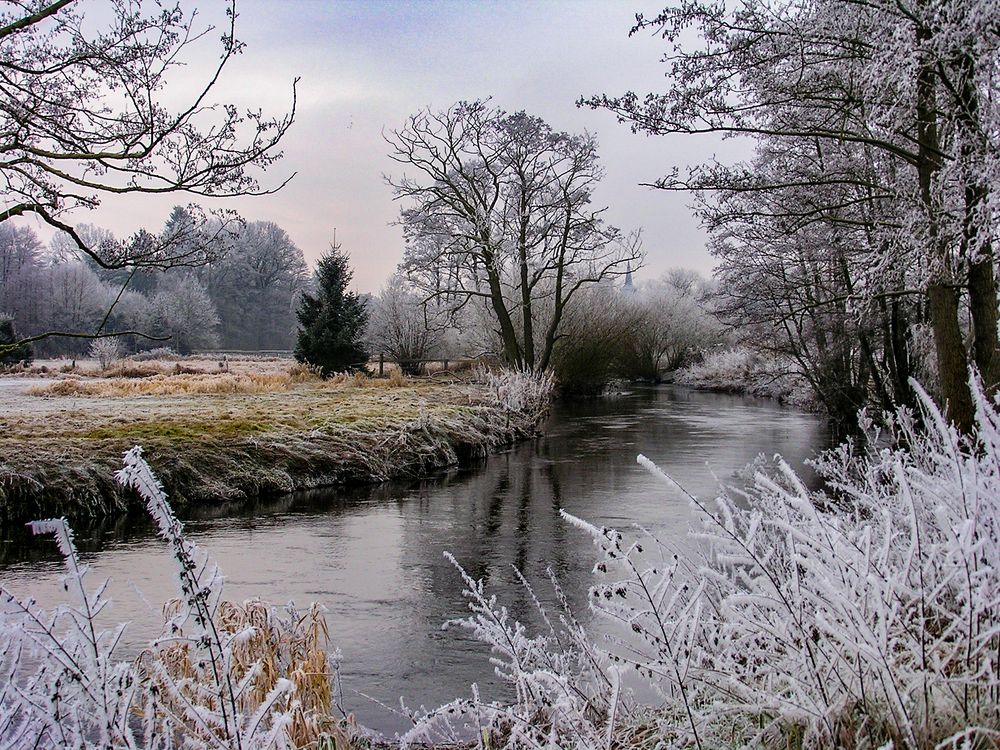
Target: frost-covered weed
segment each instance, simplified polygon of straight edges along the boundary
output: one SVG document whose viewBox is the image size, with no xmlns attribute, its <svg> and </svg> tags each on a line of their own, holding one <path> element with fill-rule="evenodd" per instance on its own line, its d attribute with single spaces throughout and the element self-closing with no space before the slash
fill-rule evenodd
<svg viewBox="0 0 1000 750">
<path fill-rule="evenodd" d="M 510 412 L 514 412 L 526 417 L 535 424 L 539 424 L 548 413 L 550 406 L 555 383 L 552 373 L 516 370 L 507 368 L 501 369 L 478 368 L 472 378 L 477 382 L 483 383 L 491 394 L 494 404 Z"/>
<path fill-rule="evenodd" d="M 125 625 L 109 630 L 100 629 L 94 623 L 107 603 L 104 597 L 105 583 L 88 589 L 87 568 L 79 563 L 70 528 L 62 518 L 32 523 L 35 534 L 52 534 L 67 563 L 63 586 L 77 599 L 76 606 L 44 611 L 31 600 L 21 601 L 0 587 L 0 748 L 13 750 L 26 747 L 137 747 L 130 718 L 137 685 L 131 665 L 114 660 L 113 652 L 122 635 Z"/>
<path fill-rule="evenodd" d="M 449 706 L 470 724 L 488 729 L 482 747 L 581 748 L 602 746 L 598 729 L 610 703 L 607 662 L 640 675 L 663 699 L 656 718 L 637 712 L 616 719 L 606 743 L 686 747 L 994 748 L 1000 744 L 1000 415 L 978 388 L 978 428 L 975 442 L 963 441 L 922 391 L 923 430 L 904 415 L 895 420 L 896 446 L 859 453 L 846 445 L 825 454 L 814 463 L 827 482 L 827 492 L 809 490 L 786 463 L 774 474 L 758 473 L 748 492 L 705 503 L 693 497 L 644 457 L 638 462 L 663 480 L 668 492 L 689 498 L 702 518 L 703 561 L 681 560 L 647 533 L 627 536 L 563 513 L 566 520 L 589 535 L 601 551 L 590 599 L 592 610 L 606 622 L 607 645 L 598 650 L 582 632 L 567 644 L 545 635 L 532 638 L 475 582 L 465 576 L 473 614 L 464 624 L 492 647 L 499 673 L 518 688 L 516 705 L 505 709 L 473 700 Z M 596 700 L 576 702 L 560 696 L 595 695 Z M 619 713 L 636 702 L 615 699 Z M 429 727 L 440 723 L 439 712 L 424 720 Z"/>
<path fill-rule="evenodd" d="M 512 688 L 516 699 L 510 704 L 483 700 L 474 684 L 471 698 L 456 700 L 417 718 L 413 729 L 401 738 L 404 747 L 417 743 L 457 745 L 468 741 L 471 727 L 480 743 L 489 747 L 524 748 L 551 747 L 597 748 L 610 747 L 619 714 L 623 712 L 618 671 L 599 650 L 573 615 L 564 594 L 550 570 L 549 574 L 561 611 L 551 614 L 539 601 L 527 580 L 520 578 L 546 627 L 539 635 L 531 635 L 494 597 L 486 594 L 482 581 L 473 580 L 447 552 L 463 579 L 472 616 L 449 623 L 467 629 L 472 635 L 491 646 L 491 661 L 497 676 Z"/>
<path fill-rule="evenodd" d="M 979 391 L 978 446 L 964 444 L 928 398 L 923 399 L 926 429 L 920 432 L 909 419 L 898 419 L 897 447 L 856 455 L 848 445 L 827 453 L 815 463 L 831 489 L 829 494 L 810 491 L 784 462 L 777 477 L 760 474 L 744 499 L 722 496 L 711 507 L 691 498 L 702 514 L 707 560 L 692 570 L 651 542 L 627 542 L 617 533 L 572 520 L 591 534 L 605 555 L 597 570 L 604 579 L 594 590 L 594 609 L 627 625 L 637 638 L 621 639 L 610 653 L 644 673 L 688 720 L 674 735 L 678 743 L 711 747 L 733 739 L 772 746 L 794 742 L 803 746 L 881 747 L 890 742 L 896 747 L 993 746 L 1000 734 L 1000 417 Z M 683 490 L 642 456 L 639 460 L 677 492 Z"/>
<path fill-rule="evenodd" d="M 45 611 L 31 601 L 21 601 L 0 587 L 0 749 L 31 747 L 99 748 L 173 748 L 243 750 L 300 746 L 317 739 L 331 722 L 330 663 L 322 646 L 326 634 L 319 609 L 300 614 L 293 610 L 277 611 L 253 601 L 238 607 L 222 601 L 222 576 L 206 553 L 186 539 L 160 485 L 136 447 L 127 453 L 118 480 L 139 492 L 162 537 L 170 544 L 177 567 L 180 598 L 170 605 L 165 631 L 135 663 L 120 660 L 115 653 L 126 625 L 101 630 L 96 621 L 109 602 L 103 597 L 108 581 L 89 589 L 86 567 L 81 564 L 64 518 L 33 523 L 34 532 L 53 534 L 66 563 L 65 587 L 76 603 Z"/>
</svg>

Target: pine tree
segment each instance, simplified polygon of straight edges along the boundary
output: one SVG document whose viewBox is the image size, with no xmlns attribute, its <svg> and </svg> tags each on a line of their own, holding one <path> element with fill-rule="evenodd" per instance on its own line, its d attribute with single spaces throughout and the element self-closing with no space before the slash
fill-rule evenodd
<svg viewBox="0 0 1000 750">
<path fill-rule="evenodd" d="M 5 314 L 0 314 L 0 365 L 9 365 L 24 361 L 31 363 L 33 359 L 33 351 L 30 345 L 24 344 L 13 346 L 20 339 L 15 329 L 13 318 Z"/>
<path fill-rule="evenodd" d="M 337 371 L 365 371 L 368 355 L 361 341 L 368 315 L 364 301 L 355 293 L 347 291 L 352 275 L 346 253 L 342 252 L 338 244 L 319 260 L 316 273 L 316 295 L 303 292 L 297 314 L 299 325 L 298 338 L 294 353 L 296 360 L 318 366 L 326 378 Z"/>
</svg>

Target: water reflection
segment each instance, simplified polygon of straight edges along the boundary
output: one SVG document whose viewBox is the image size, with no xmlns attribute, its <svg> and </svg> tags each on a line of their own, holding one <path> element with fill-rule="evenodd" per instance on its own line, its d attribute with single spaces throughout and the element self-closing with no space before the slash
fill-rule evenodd
<svg viewBox="0 0 1000 750">
<path fill-rule="evenodd" d="M 559 406 L 542 439 L 521 445 L 471 467 L 418 482 L 399 482 L 347 491 L 306 493 L 247 509 L 189 513 L 186 522 L 193 539 L 209 548 L 226 574 L 228 598 L 260 597 L 273 602 L 324 602 L 332 635 L 344 655 L 343 676 L 348 702 L 363 722 L 391 732 L 404 726 L 399 716 L 350 690 L 361 691 L 386 704 L 398 706 L 398 697 L 429 706 L 468 692 L 469 683 L 477 681 L 487 696 L 497 690 L 484 648 L 456 630 L 440 631 L 443 622 L 465 613 L 461 579 L 442 554 L 450 550 L 472 576 L 485 579 L 516 616 L 535 621 L 531 598 L 518 582 L 513 569 L 522 569 L 544 602 L 552 603 L 551 590 L 544 584 L 546 568 L 554 569 L 571 601 L 583 610 L 594 556 L 590 541 L 559 518 L 560 507 L 601 525 L 642 524 L 680 551 L 692 551 L 685 534 L 694 519 L 688 502 L 636 466 L 635 455 L 644 452 L 695 494 L 710 498 L 720 482 L 739 483 L 739 471 L 758 454 L 780 453 L 796 466 L 824 442 L 824 427 L 817 418 L 756 400 L 665 387 L 640 389 L 625 397 Z M 112 576 L 113 618 L 130 620 L 125 649 L 137 649 L 159 626 L 158 604 L 174 594 L 170 558 L 144 517 L 127 517 L 78 529 L 77 542 L 96 576 Z M 15 592 L 49 604 L 60 599 L 59 562 L 51 543 L 30 539 L 17 529 L 7 531 L 0 553 L 0 580 Z"/>
</svg>

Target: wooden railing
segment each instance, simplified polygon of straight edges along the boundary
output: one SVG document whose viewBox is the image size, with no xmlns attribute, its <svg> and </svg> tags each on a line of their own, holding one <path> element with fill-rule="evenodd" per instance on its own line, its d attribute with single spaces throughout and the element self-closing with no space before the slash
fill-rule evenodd
<svg viewBox="0 0 1000 750">
<path fill-rule="evenodd" d="M 398 360 L 387 356 L 380 352 L 376 360 L 374 357 L 364 364 L 373 369 L 377 364 L 377 372 L 379 377 L 384 377 L 386 364 L 393 365 L 402 368 L 412 365 L 418 365 L 422 370 L 427 371 L 426 365 L 433 364 L 442 365 L 437 371 L 448 371 L 453 366 L 458 367 L 471 366 L 483 361 L 481 357 L 469 358 L 452 358 L 410 359 Z M 192 350 L 192 354 L 203 356 L 221 357 L 226 356 L 269 356 L 279 358 L 292 358 L 293 354 L 292 350 L 250 350 L 228 349 L 203 349 Z"/>
</svg>

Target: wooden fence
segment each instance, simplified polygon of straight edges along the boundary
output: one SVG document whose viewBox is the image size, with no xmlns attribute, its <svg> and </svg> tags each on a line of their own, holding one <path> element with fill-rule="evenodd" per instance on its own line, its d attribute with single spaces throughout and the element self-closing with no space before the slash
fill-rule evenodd
<svg viewBox="0 0 1000 750">
<path fill-rule="evenodd" d="M 370 368 L 377 366 L 378 377 L 385 377 L 385 365 L 394 365 L 402 369 L 413 369 L 412 366 L 416 366 L 416 370 L 428 373 L 430 369 L 428 365 L 438 364 L 437 372 L 448 371 L 451 367 L 462 368 L 468 366 L 473 366 L 484 361 L 482 357 L 470 358 L 450 358 L 397 360 L 380 353 L 377 359 L 373 358 L 364 364 Z M 205 349 L 203 350 L 192 350 L 192 354 L 214 357 L 235 356 L 266 356 L 287 359 L 291 359 L 293 355 L 292 350 L 267 350 Z"/>
</svg>

